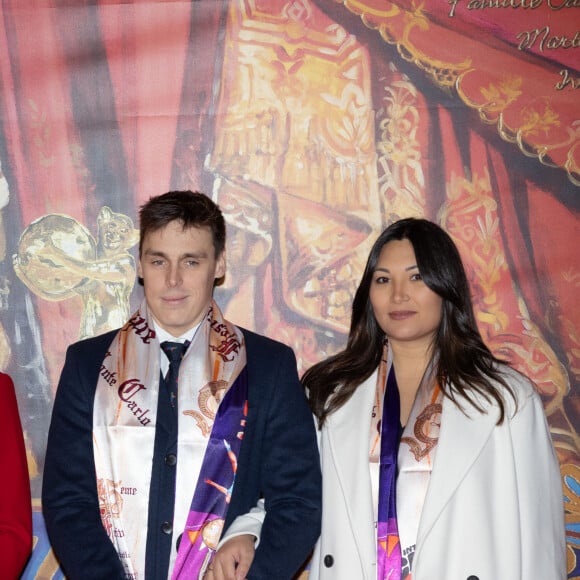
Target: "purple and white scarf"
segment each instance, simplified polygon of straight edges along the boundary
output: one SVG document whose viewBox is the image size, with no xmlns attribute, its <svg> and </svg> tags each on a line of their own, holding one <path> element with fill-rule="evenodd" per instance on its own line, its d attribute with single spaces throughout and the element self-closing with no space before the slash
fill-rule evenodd
<svg viewBox="0 0 580 580">
<path fill-rule="evenodd" d="M 440 429 L 443 394 L 434 376 L 433 365 L 428 367 L 419 386 L 407 423 L 401 437 L 399 392 L 393 365 L 388 363 L 386 347 L 377 377 L 377 394 L 382 395 L 381 444 L 379 474 L 379 497 L 377 541 L 377 580 L 398 580 L 411 578 L 412 562 L 421 514 L 430 479 Z"/>
</svg>

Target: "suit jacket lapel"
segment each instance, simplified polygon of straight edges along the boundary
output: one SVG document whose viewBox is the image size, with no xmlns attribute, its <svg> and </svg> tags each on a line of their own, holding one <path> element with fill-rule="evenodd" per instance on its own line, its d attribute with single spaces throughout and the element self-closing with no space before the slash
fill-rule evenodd
<svg viewBox="0 0 580 580">
<path fill-rule="evenodd" d="M 445 397 L 443 403 L 440 436 L 434 464 L 418 530 L 417 545 L 421 546 L 425 537 L 430 531 L 450 497 L 454 494 L 463 478 L 474 462 L 488 439 L 497 420 L 497 416 L 484 401 L 478 400 L 488 410 L 488 414 L 481 414 L 466 403 L 462 403 L 467 414 L 463 413 L 452 401 Z"/>
</svg>

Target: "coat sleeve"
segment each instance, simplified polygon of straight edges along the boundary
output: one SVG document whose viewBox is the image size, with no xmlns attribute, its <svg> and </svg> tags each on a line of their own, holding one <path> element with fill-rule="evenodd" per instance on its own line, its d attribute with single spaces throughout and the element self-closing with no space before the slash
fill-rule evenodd
<svg viewBox="0 0 580 580">
<path fill-rule="evenodd" d="M 32 523 L 30 485 L 28 474 L 26 455 L 23 435 L 13 383 L 8 375 L 0 374 L 0 438 L 2 445 L 0 452 L 0 473 L 9 475 L 0 479 L 0 553 L 2 557 L 2 573 L 7 578 L 18 578 L 30 554 L 32 547 Z"/>
<path fill-rule="evenodd" d="M 515 417 L 511 421 L 511 432 L 517 481 L 521 528 L 521 560 L 522 578 L 550 578 L 556 580 L 564 580 L 566 576 L 566 550 L 564 510 L 561 475 L 542 404 L 539 395 L 534 391 L 524 400 L 520 400 Z"/>
<path fill-rule="evenodd" d="M 264 506 L 264 500 L 260 499 L 255 506 L 247 513 L 239 515 L 230 525 L 223 535 L 215 551 L 217 551 L 229 540 L 242 535 L 251 535 L 255 537 L 254 547 L 257 548 L 260 540 L 261 530 L 266 513 Z"/>
<path fill-rule="evenodd" d="M 267 404 L 262 407 L 264 426 L 264 435 L 261 442 L 260 480 L 265 509 L 265 514 L 259 542 L 248 578 L 253 579 L 275 578 L 280 580 L 292 577 L 307 558 L 320 534 L 321 518 L 321 474 L 315 429 L 307 402 L 297 374 L 295 357 L 291 349 L 284 347 L 276 357 L 277 368 L 273 375 Z"/>
<path fill-rule="evenodd" d="M 92 439 L 92 410 L 98 370 L 97 365 L 91 377 L 91 369 L 96 364 L 82 364 L 79 354 L 81 349 L 69 347 L 55 398 L 46 452 L 42 495 L 43 509 L 49 540 L 66 576 L 71 580 L 81 579 L 85 580 L 120 579 L 125 577 L 122 565 L 112 544 L 101 522 L 97 492 Z"/>
</svg>

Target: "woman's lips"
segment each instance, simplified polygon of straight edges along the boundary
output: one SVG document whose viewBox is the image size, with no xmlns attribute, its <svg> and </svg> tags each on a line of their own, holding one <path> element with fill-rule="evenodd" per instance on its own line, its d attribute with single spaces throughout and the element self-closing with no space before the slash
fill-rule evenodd
<svg viewBox="0 0 580 580">
<path fill-rule="evenodd" d="M 389 317 L 394 320 L 403 320 L 408 318 L 414 315 L 416 313 L 413 311 L 393 311 L 389 313 Z"/>
</svg>

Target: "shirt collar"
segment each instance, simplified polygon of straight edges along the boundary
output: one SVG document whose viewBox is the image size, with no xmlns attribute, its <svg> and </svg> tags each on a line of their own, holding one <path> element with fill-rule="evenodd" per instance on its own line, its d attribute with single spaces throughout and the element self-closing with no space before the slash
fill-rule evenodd
<svg viewBox="0 0 580 580">
<path fill-rule="evenodd" d="M 155 320 L 153 320 L 154 328 L 160 344 L 165 341 L 178 342 L 184 343 L 186 341 L 192 341 L 195 334 L 201 323 L 201 322 L 196 325 L 195 326 L 178 337 L 172 335 L 159 326 Z"/>
</svg>

